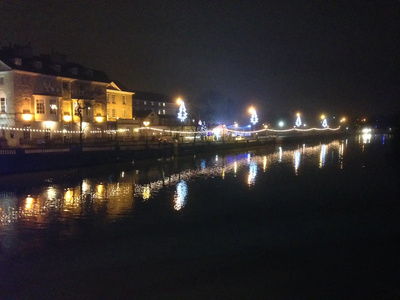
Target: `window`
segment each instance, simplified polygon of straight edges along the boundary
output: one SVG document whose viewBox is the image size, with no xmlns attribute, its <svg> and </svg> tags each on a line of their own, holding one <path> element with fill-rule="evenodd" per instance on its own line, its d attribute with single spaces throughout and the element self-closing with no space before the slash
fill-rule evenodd
<svg viewBox="0 0 400 300">
<path fill-rule="evenodd" d="M 73 68 L 69 71 L 74 75 L 77 75 L 77 68 Z"/>
<path fill-rule="evenodd" d="M 162 103 L 158 102 L 158 106 L 161 106 L 161 104 Z"/>
<path fill-rule="evenodd" d="M 127 110 L 123 109 L 123 118 L 126 118 L 126 111 Z"/>
<path fill-rule="evenodd" d="M 45 114 L 45 106 L 44 99 L 37 99 L 36 102 L 36 114 Z"/>
<path fill-rule="evenodd" d="M 113 94 L 111 95 L 112 103 L 115 104 L 116 103 L 115 100 L 115 95 Z"/>
<path fill-rule="evenodd" d="M 165 106 L 165 103 L 163 103 L 163 106 Z"/>
<path fill-rule="evenodd" d="M 107 94 L 107 103 L 110 103 L 110 94 Z"/>
<path fill-rule="evenodd" d="M 50 114 L 56 115 L 57 113 L 57 100 L 55 99 L 50 99 Z"/>
<path fill-rule="evenodd" d="M 51 139 L 50 138 L 51 129 L 50 126 L 47 126 L 46 124 L 45 131 L 45 139 L 47 140 Z"/>
<path fill-rule="evenodd" d="M 60 70 L 60 65 L 55 65 L 54 67 L 55 71 L 59 73 L 61 69 Z"/>
<path fill-rule="evenodd" d="M 137 106 L 139 103 L 139 101 L 137 99 L 136 102 Z"/>
<path fill-rule="evenodd" d="M 114 109 L 112 109 L 112 118 L 115 118 L 116 116 L 116 110 Z"/>
<path fill-rule="evenodd" d="M 160 115 L 161 114 L 161 110 L 158 110 L 158 114 Z"/>
<path fill-rule="evenodd" d="M 90 78 L 91 77 L 93 76 L 93 71 L 91 70 L 87 70 L 87 74 Z"/>
<path fill-rule="evenodd" d="M 0 101 L 0 111 L 1 113 L 5 113 L 6 111 L 6 98 L 1 98 Z"/>
<path fill-rule="evenodd" d="M 143 104 L 146 105 L 147 105 L 147 101 L 144 101 Z"/>
<path fill-rule="evenodd" d="M 29 125 L 23 125 L 23 139 L 28 140 L 30 139 L 30 130 L 31 126 Z"/>
<path fill-rule="evenodd" d="M 4 84 L 4 77 L 0 77 L 0 85 Z"/>
<path fill-rule="evenodd" d="M 15 65 L 21 66 L 22 65 L 22 61 L 21 58 L 15 58 L 14 61 Z"/>
<path fill-rule="evenodd" d="M 165 110 L 163 110 L 163 114 L 165 115 Z"/>
<path fill-rule="evenodd" d="M 151 100 L 151 105 L 154 106 L 154 102 L 152 101 Z"/>
<path fill-rule="evenodd" d="M 126 97 L 124 94 L 122 97 L 122 102 L 125 106 L 126 104 Z"/>
<path fill-rule="evenodd" d="M 110 116 L 110 109 L 107 109 L 107 118 L 111 117 Z"/>
</svg>

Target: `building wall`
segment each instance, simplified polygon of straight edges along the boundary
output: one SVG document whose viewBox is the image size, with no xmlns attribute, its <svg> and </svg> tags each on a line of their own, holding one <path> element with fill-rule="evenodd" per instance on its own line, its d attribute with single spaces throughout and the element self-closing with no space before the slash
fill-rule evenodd
<svg viewBox="0 0 400 300">
<path fill-rule="evenodd" d="M 128 92 L 112 90 L 107 88 L 107 121 L 115 121 L 118 119 L 127 119 L 132 120 L 132 93 Z M 115 117 L 113 114 L 113 109 L 115 112 Z M 125 96 L 125 105 L 123 99 Z M 125 110 L 125 115 L 123 114 Z"/>
<path fill-rule="evenodd" d="M 48 137 L 53 138 L 62 138 L 64 129 L 71 131 L 78 131 L 80 122 L 79 117 L 74 116 L 74 103 L 79 99 L 92 98 L 91 107 L 86 110 L 83 121 L 87 123 L 86 130 L 106 130 L 106 124 L 105 120 L 106 112 L 106 87 L 107 83 L 93 82 L 81 80 L 58 77 L 29 72 L 13 70 L 13 71 L 0 72 L 0 77 L 3 77 L 0 87 L 0 95 L 6 96 L 7 102 L 6 113 L 0 113 L 0 126 L 23 128 L 27 126 L 32 130 L 29 135 L 30 139 L 44 138 Z M 8 135 L 2 130 L 0 133 L 0 137 L 6 138 L 9 146 L 18 146 L 21 139 L 27 138 L 23 131 L 18 130 L 14 131 L 8 130 Z M 44 114 L 37 114 L 37 104 L 36 100 L 44 101 Z M 62 116 L 67 115 L 72 116 L 72 121 L 66 122 Z M 94 117 L 98 115 L 103 117 L 99 123 Z M 51 129 L 51 133 L 46 133 L 42 131 L 46 129 Z M 32 117 L 29 121 L 24 117 L 29 115 Z M 53 103 L 53 109 L 51 109 L 51 103 Z"/>
</svg>

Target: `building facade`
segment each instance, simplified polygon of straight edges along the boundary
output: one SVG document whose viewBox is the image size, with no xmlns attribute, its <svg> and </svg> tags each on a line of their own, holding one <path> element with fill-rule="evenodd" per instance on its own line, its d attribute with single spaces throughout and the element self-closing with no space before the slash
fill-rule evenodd
<svg viewBox="0 0 400 300">
<path fill-rule="evenodd" d="M 89 69 L 79 64 L 67 62 L 65 55 L 54 53 L 47 55 L 33 56 L 30 47 L 16 45 L 12 47 L 3 47 L 0 52 L 0 139 L 6 142 L 8 146 L 17 146 L 25 144 L 38 144 L 45 143 L 50 140 L 54 141 L 70 139 L 82 134 L 84 138 L 89 137 L 91 132 L 102 132 L 106 130 L 107 112 L 107 105 L 106 88 L 110 81 L 104 72 Z"/>
</svg>

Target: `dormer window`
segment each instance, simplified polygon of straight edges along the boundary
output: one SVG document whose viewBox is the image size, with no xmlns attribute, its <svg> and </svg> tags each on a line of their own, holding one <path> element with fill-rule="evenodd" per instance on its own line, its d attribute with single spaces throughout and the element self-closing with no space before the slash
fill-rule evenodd
<svg viewBox="0 0 400 300">
<path fill-rule="evenodd" d="M 35 61 L 34 64 L 35 68 L 40 69 L 42 69 L 42 62 L 38 61 Z"/>
<path fill-rule="evenodd" d="M 55 65 L 54 67 L 55 71 L 59 73 L 61 70 L 60 65 Z"/>
<path fill-rule="evenodd" d="M 93 71 L 91 70 L 87 70 L 87 74 L 90 78 L 91 77 L 93 76 Z"/>
<path fill-rule="evenodd" d="M 21 58 L 14 58 L 14 61 L 15 65 L 21 66 L 22 65 L 22 61 Z"/>
<path fill-rule="evenodd" d="M 74 75 L 77 75 L 77 68 L 73 67 L 75 68 L 71 68 L 70 72 Z"/>
</svg>

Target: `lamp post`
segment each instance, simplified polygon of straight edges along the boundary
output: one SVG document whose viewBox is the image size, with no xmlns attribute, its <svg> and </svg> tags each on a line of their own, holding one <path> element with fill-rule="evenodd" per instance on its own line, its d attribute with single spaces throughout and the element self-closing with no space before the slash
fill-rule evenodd
<svg viewBox="0 0 400 300">
<path fill-rule="evenodd" d="M 181 131 L 183 131 L 183 123 L 187 117 L 187 113 L 185 105 L 183 100 L 180 99 L 182 98 L 178 98 L 177 101 L 178 105 L 180 105 L 180 106 L 177 117 L 181 122 Z M 183 141 L 183 134 L 182 136 L 182 143 Z"/>
<path fill-rule="evenodd" d="M 146 132 L 145 139 L 146 148 L 148 148 L 148 127 L 150 123 L 149 121 L 144 121 L 143 123 L 146 128 Z"/>
</svg>

